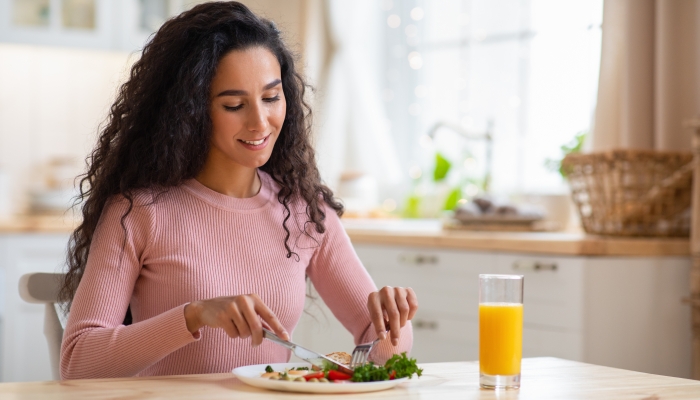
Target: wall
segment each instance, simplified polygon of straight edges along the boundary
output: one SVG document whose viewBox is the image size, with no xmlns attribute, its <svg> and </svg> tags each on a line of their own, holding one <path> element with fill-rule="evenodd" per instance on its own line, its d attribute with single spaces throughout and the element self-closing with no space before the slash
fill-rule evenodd
<svg viewBox="0 0 700 400">
<path fill-rule="evenodd" d="M 0 44 L 0 167 L 9 177 L 11 212 L 21 212 L 26 209 L 27 191 L 38 183 L 37 176 L 39 167 L 54 157 L 73 158 L 82 162 L 94 143 L 98 125 L 105 117 L 119 83 L 125 75 L 136 56 L 123 52 L 107 52 L 7 44 Z"/>
</svg>

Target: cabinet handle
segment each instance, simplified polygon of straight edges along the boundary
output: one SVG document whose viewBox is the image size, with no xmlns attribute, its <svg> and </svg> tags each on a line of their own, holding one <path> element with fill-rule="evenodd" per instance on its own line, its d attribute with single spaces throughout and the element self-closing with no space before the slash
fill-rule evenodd
<svg viewBox="0 0 700 400">
<path fill-rule="evenodd" d="M 404 254 L 399 256 L 399 261 L 403 263 L 421 266 L 424 265 L 434 265 L 438 263 L 438 257 L 434 255 L 416 254 Z"/>
<path fill-rule="evenodd" d="M 558 268 L 557 264 L 553 262 L 549 263 L 540 262 L 536 261 L 532 262 L 524 261 L 515 261 L 512 266 L 514 270 L 531 271 L 556 271 Z"/>
<path fill-rule="evenodd" d="M 412 325 L 415 329 L 426 330 L 437 330 L 438 328 L 438 323 L 435 321 L 418 320 L 414 320 L 413 322 L 412 320 Z"/>
</svg>

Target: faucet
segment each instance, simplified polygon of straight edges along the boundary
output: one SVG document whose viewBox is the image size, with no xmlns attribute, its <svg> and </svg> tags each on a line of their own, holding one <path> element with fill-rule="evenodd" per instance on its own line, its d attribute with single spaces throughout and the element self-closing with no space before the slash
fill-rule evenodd
<svg viewBox="0 0 700 400">
<path fill-rule="evenodd" d="M 440 128 L 447 128 L 460 135 L 467 140 L 484 140 L 486 145 L 486 161 L 484 181 L 484 191 L 488 192 L 490 187 L 492 164 L 493 131 L 494 124 L 492 120 L 488 119 L 486 131 L 477 133 L 466 130 L 465 128 L 458 124 L 446 121 L 438 121 L 428 131 L 427 135 L 432 139 Z"/>
</svg>

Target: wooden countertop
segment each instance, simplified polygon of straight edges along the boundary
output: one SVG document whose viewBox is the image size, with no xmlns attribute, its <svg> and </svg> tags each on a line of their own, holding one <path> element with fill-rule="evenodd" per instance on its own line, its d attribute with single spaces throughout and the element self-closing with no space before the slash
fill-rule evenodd
<svg viewBox="0 0 700 400">
<path fill-rule="evenodd" d="M 418 247 L 426 247 L 482 251 L 497 251 L 577 256 L 690 256 L 689 238 L 641 238 L 609 237 L 590 235 L 580 232 L 491 232 L 443 230 L 438 220 L 394 220 L 380 221 L 343 219 L 346 230 L 353 243 Z"/>
<path fill-rule="evenodd" d="M 247 386 L 230 374 L 213 374 L 136 378 L 10 383 L 0 383 L 0 399 L 117 399 L 140 398 L 199 399 L 301 399 L 336 400 L 340 398 L 385 399 L 439 399 L 443 400 L 460 399 L 517 399 L 521 400 L 568 399 L 664 400 L 679 399 L 698 399 L 700 395 L 700 381 L 654 375 L 552 358 L 523 359 L 522 368 L 522 387 L 518 390 L 499 392 L 480 389 L 478 384 L 479 374 L 479 362 L 436 363 L 420 365 L 424 368 L 423 376 L 400 385 L 396 388 L 379 392 L 354 395 L 314 395 L 274 392 Z"/>
<path fill-rule="evenodd" d="M 78 220 L 69 215 L 22 215 L 6 219 L 0 219 L 0 234 L 19 233 L 61 233 L 70 234 L 77 226 Z"/>
<path fill-rule="evenodd" d="M 577 256 L 690 256 L 690 247 L 688 238 L 630 238 L 597 236 L 574 232 L 491 232 L 442 230 L 438 220 L 363 220 L 343 219 L 343 223 L 349 236 L 353 243 L 470 250 L 481 251 L 496 251 Z M 0 234 L 25 233 L 71 233 L 77 225 L 78 221 L 70 216 L 22 216 L 0 221 Z"/>
</svg>

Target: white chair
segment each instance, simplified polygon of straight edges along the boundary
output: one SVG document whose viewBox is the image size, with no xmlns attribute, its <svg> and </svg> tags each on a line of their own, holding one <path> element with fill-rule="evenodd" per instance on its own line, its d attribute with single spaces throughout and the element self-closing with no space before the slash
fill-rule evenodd
<svg viewBox="0 0 700 400">
<path fill-rule="evenodd" d="M 53 379 L 60 380 L 59 368 L 61 344 L 66 320 L 58 302 L 58 295 L 64 275 L 56 273 L 31 273 L 21 276 L 19 283 L 19 292 L 22 299 L 28 303 L 45 304 L 44 321 L 44 333 L 47 340 L 52 371 Z"/>
</svg>

